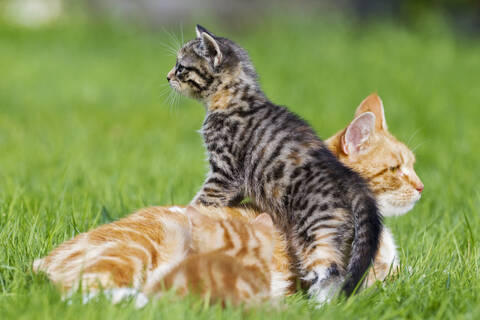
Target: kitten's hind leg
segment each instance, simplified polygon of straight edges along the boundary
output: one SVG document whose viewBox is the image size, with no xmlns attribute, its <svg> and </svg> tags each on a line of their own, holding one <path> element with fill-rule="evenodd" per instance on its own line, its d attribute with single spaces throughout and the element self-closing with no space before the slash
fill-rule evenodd
<svg viewBox="0 0 480 320">
<path fill-rule="evenodd" d="M 304 281 L 309 282 L 308 295 L 320 304 L 327 303 L 339 293 L 344 279 L 344 277 L 340 276 L 337 265 L 334 262 L 329 265 L 327 264 L 322 266 L 318 266 L 310 270 L 307 274 L 303 279 Z"/>
<path fill-rule="evenodd" d="M 345 257 L 349 250 L 353 235 L 347 226 L 349 222 L 342 210 L 335 210 L 332 212 L 324 212 L 319 215 L 312 215 L 308 218 L 300 221 L 293 239 L 300 265 L 300 271 L 302 275 L 302 279 L 308 286 L 308 292 L 311 297 L 321 303 L 330 301 L 340 290 L 344 280 L 345 274 Z"/>
</svg>

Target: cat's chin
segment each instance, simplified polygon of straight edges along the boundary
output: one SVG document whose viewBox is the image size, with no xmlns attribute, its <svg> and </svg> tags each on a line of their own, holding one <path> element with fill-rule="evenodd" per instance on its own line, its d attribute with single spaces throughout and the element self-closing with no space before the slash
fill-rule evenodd
<svg viewBox="0 0 480 320">
<path fill-rule="evenodd" d="M 380 196 L 377 198 L 378 202 L 379 208 L 383 216 L 389 217 L 390 216 L 400 216 L 405 214 L 411 210 L 412 210 L 419 198 L 405 204 L 400 205 L 392 203 L 387 197 L 384 197 Z"/>
<path fill-rule="evenodd" d="M 170 86 L 175 92 L 180 93 L 181 89 L 180 83 L 178 81 L 174 80 L 170 80 L 169 84 Z"/>
</svg>

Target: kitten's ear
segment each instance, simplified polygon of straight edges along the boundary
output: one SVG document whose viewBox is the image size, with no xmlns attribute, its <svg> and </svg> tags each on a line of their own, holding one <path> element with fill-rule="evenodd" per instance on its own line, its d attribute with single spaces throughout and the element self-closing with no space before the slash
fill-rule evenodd
<svg viewBox="0 0 480 320">
<path fill-rule="evenodd" d="M 375 128 L 378 130 L 388 130 L 387 125 L 384 113 L 384 108 L 383 103 L 380 97 L 375 93 L 373 93 L 363 100 L 357 108 L 355 115 L 356 118 L 363 113 L 367 112 L 371 112 L 375 115 L 376 119 Z"/>
<path fill-rule="evenodd" d="M 220 49 L 220 46 L 215 37 L 212 33 L 208 31 L 204 28 L 197 24 L 196 30 L 197 38 L 201 39 L 202 47 L 202 53 L 204 57 L 211 61 L 214 67 L 217 67 L 222 61 L 223 55 Z"/>
<path fill-rule="evenodd" d="M 211 218 L 203 214 L 197 209 L 193 206 L 188 206 L 185 211 L 185 214 L 192 223 L 192 224 L 197 225 L 206 224 L 210 222 L 211 222 Z"/>
<path fill-rule="evenodd" d="M 364 147 L 370 136 L 375 130 L 375 124 L 376 116 L 371 112 L 364 112 L 350 123 L 342 137 L 341 141 L 342 149 L 345 154 L 350 155 L 355 153 L 359 153 Z"/>
<path fill-rule="evenodd" d="M 254 223 L 256 225 L 261 225 L 269 229 L 273 229 L 274 227 L 274 225 L 270 215 L 266 213 L 262 213 L 255 218 Z"/>
<path fill-rule="evenodd" d="M 215 36 L 205 28 L 202 26 L 198 24 L 197 24 L 195 29 L 197 38 L 201 38 L 202 33 L 206 33 L 212 36 Z"/>
</svg>

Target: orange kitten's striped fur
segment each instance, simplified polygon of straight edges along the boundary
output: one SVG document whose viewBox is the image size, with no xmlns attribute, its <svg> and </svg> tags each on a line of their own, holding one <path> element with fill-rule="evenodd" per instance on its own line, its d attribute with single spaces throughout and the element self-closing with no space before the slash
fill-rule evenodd
<svg viewBox="0 0 480 320">
<path fill-rule="evenodd" d="M 265 301 L 270 297 L 271 267 L 274 244 L 274 228 L 272 220 L 268 214 L 259 215 L 251 222 L 234 219 L 211 218 L 190 207 L 185 211 L 197 232 L 192 233 L 192 252 L 198 252 L 189 256 L 160 280 L 147 282 L 143 290 L 148 295 L 159 295 L 165 289 L 173 289 L 177 294 L 184 295 L 190 292 L 209 297 L 212 302 L 229 300 L 234 304 L 244 303 L 249 305 Z"/>
<path fill-rule="evenodd" d="M 221 301 L 230 300 L 234 304 L 244 303 L 249 304 L 261 302 L 271 297 L 271 288 L 272 273 L 278 270 L 286 276 L 290 277 L 285 241 L 274 227 L 269 215 L 265 214 L 260 215 L 252 209 L 236 209 L 228 208 L 216 209 L 201 207 L 175 207 L 146 208 L 116 222 L 104 225 L 89 232 L 81 234 L 59 246 L 45 258 L 36 260 L 33 267 L 35 272 L 42 271 L 67 294 L 78 288 L 81 282 L 83 290 L 94 291 L 100 288 L 105 289 L 132 287 L 140 289 L 149 296 L 159 296 L 164 289 L 172 289 L 182 295 L 190 291 L 201 295 L 210 296 L 212 301 Z M 277 257 L 272 261 L 273 253 Z"/>
<path fill-rule="evenodd" d="M 195 207 L 191 212 L 199 211 L 198 215 L 186 213 L 186 208 L 174 206 L 143 209 L 116 222 L 101 226 L 87 233 L 81 234 L 52 251 L 48 257 L 34 261 L 34 271 L 43 271 L 66 292 L 76 289 L 81 279 L 83 288 L 94 290 L 100 286 L 105 289 L 133 286 L 151 296 L 160 295 L 163 288 L 172 288 L 181 293 L 191 290 L 202 295 L 208 291 L 215 300 L 231 299 L 235 303 L 248 302 L 281 296 L 294 292 L 295 278 L 290 269 L 293 263 L 288 256 L 286 241 L 277 229 L 271 228 L 274 249 L 272 261 L 267 270 L 260 268 L 259 273 L 246 272 L 250 263 L 257 265 L 258 258 L 249 255 L 251 247 L 260 243 L 268 245 L 268 236 L 262 231 L 269 222 L 260 227 L 261 240 L 253 236 L 258 226 L 249 224 L 260 214 L 251 208 L 213 208 Z M 327 140 L 328 145 L 340 160 L 360 173 L 368 180 L 380 203 L 384 215 L 404 213 L 412 208 L 420 196 L 423 186 L 413 169 L 414 155 L 403 143 L 396 140 L 387 130 L 382 103 L 379 97 L 374 94 L 365 99 L 357 110 L 356 117 L 346 128 Z M 373 268 L 368 275 L 365 284 L 370 286 L 376 279 L 383 280 L 391 270 L 396 271 L 398 262 L 394 240 L 389 230 L 384 228 Z M 232 240 L 234 251 L 224 249 L 228 237 L 225 229 L 247 230 L 244 236 Z M 229 283 L 231 278 L 248 283 L 248 288 L 256 294 L 247 297 Z M 196 280 L 201 278 L 209 280 L 195 287 Z M 263 260 L 268 260 L 268 253 L 259 253 Z M 250 239 L 244 243 L 238 239 Z M 253 282 L 261 286 L 254 288 Z"/>
</svg>

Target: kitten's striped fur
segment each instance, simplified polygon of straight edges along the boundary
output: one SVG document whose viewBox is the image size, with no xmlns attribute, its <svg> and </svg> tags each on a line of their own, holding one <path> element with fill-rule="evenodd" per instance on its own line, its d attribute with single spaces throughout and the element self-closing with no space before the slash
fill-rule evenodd
<svg viewBox="0 0 480 320">
<path fill-rule="evenodd" d="M 287 235 L 290 247 L 297 261 L 298 273 L 309 287 L 309 292 L 320 301 L 328 300 L 341 284 L 346 296 L 352 293 L 375 257 L 382 228 L 381 218 L 373 195 L 362 178 L 337 160 L 306 122 L 283 107 L 275 105 L 266 98 L 258 85 L 257 76 L 245 50 L 230 40 L 216 36 L 197 25 L 197 38 L 186 43 L 178 52 L 176 65 L 167 77 L 172 87 L 182 94 L 201 100 L 206 105 L 207 113 L 201 130 L 208 153 L 211 170 L 202 188 L 192 203 L 220 207 L 238 204 L 247 195 L 263 210 L 271 214 L 275 222 Z"/>
</svg>

